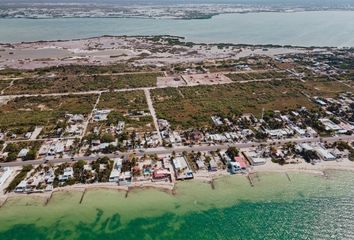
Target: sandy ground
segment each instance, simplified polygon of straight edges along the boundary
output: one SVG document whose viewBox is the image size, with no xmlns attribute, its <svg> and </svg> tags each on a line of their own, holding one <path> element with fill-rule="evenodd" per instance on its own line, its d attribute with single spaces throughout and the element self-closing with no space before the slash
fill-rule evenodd
<svg viewBox="0 0 354 240">
<path fill-rule="evenodd" d="M 221 48 L 211 45 L 195 45 L 191 47 L 176 45 L 172 46 L 163 41 L 157 43 L 144 37 L 118 37 L 106 36 L 93 38 L 64 41 L 46 41 L 27 43 L 5 44 L 0 44 L 0 69 L 8 67 L 10 68 L 31 69 L 52 66 L 74 64 L 85 64 L 104 65 L 121 62 L 133 59 L 132 63 L 139 65 L 165 65 L 177 63 L 199 62 L 209 59 L 224 59 L 231 58 L 236 59 L 252 55 L 264 55 L 272 57 L 281 54 L 302 52 L 309 51 L 304 49 L 290 48 L 270 48 L 265 51 L 262 47 L 242 47 L 234 46 L 226 48 Z"/>
</svg>

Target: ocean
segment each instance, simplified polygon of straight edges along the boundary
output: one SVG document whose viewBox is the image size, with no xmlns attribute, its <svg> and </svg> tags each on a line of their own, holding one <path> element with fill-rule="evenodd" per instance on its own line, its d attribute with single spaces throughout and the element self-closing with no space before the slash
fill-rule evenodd
<svg viewBox="0 0 354 240">
<path fill-rule="evenodd" d="M 56 192 L 46 206 L 44 199 L 31 196 L 22 196 L 11 198 L 0 210 L 0 239 L 116 239 L 263 239 L 354 239 L 354 184 L 353 173 L 347 172 L 327 171 L 328 178 L 317 175 L 298 173 L 289 173 L 290 182 L 284 173 L 258 173 L 258 177 L 254 177 L 254 187 L 250 186 L 245 176 L 227 176 L 216 180 L 214 190 L 209 184 L 194 180 L 177 183 L 176 195 L 153 189 L 138 189 L 131 191 L 125 198 L 125 192 L 114 190 L 88 190 L 80 204 L 81 192 Z"/>
<path fill-rule="evenodd" d="M 209 19 L 180 20 L 166 19 L 111 18 L 68 18 L 46 19 L 0 19 L 0 43 L 12 42 L 85 38 L 105 35 L 162 35 L 167 34 L 185 37 L 187 41 L 210 43 L 260 44 L 273 44 L 286 45 L 311 46 L 354 47 L 354 11 L 307 11 L 303 12 L 279 12 L 236 14 L 222 14 Z"/>
</svg>

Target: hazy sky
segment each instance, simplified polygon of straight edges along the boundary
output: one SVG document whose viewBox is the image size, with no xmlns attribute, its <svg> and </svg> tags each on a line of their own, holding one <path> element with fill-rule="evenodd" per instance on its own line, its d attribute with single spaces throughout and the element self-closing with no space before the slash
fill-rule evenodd
<svg viewBox="0 0 354 240">
<path fill-rule="evenodd" d="M 104 3 L 108 3 L 125 4 L 123 5 L 132 4 L 165 4 L 188 3 L 241 3 L 258 4 L 295 5 L 301 5 L 305 6 L 314 5 L 322 6 L 337 5 L 354 4 L 354 0 L 0 0 L 0 3 L 97 3 L 95 4 Z"/>
</svg>

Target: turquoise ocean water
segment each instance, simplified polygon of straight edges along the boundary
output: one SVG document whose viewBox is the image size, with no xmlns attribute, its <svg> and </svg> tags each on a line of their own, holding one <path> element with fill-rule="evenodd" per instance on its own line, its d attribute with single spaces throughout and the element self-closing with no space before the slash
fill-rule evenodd
<svg viewBox="0 0 354 240">
<path fill-rule="evenodd" d="M 328 179 L 319 176 L 302 174 L 290 174 L 291 182 L 282 174 L 260 174 L 255 180 L 255 187 L 250 187 L 245 177 L 240 176 L 226 177 L 215 181 L 215 190 L 212 190 L 209 184 L 197 181 L 178 183 L 176 195 L 150 189 L 140 190 L 133 190 L 125 199 L 125 193 L 114 190 L 90 190 L 86 193 L 83 202 L 79 204 L 81 193 L 77 192 L 56 193 L 46 206 L 42 198 L 26 197 L 11 198 L 0 210 L 0 239 L 163 239 L 353 239 L 354 233 L 354 187 L 353 173 L 345 172 L 330 172 Z"/>
</svg>

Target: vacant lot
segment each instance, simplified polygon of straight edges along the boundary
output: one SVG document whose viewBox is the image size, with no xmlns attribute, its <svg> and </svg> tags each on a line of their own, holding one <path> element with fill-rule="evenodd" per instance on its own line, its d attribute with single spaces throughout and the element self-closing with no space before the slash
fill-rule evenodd
<svg viewBox="0 0 354 240">
<path fill-rule="evenodd" d="M 262 71 L 258 72 L 254 72 L 236 73 L 232 73 L 225 75 L 228 77 L 232 80 L 235 81 L 255 80 L 256 79 L 268 79 L 281 78 L 285 78 L 289 77 L 287 72 L 282 71 Z"/>
<path fill-rule="evenodd" d="M 347 84 L 342 83 L 338 81 L 327 80 L 321 79 L 314 79 L 316 80 L 307 81 L 303 84 L 305 85 L 307 94 L 311 95 L 311 96 L 332 97 L 336 97 L 340 93 L 350 92 L 354 93 L 354 89 Z"/>
<path fill-rule="evenodd" d="M 0 80 L 0 91 L 4 89 L 9 86 L 9 85 L 11 81 L 12 80 Z"/>
<path fill-rule="evenodd" d="M 2 130 L 6 129 L 29 128 L 37 125 L 48 126 L 54 125 L 57 121 L 59 119 L 64 117 L 66 113 L 75 113 L 88 114 L 92 109 L 97 96 L 98 95 L 92 95 L 88 96 L 76 96 L 54 97 L 29 97 L 17 98 L 10 101 L 7 104 L 0 106 L 0 129 Z"/>
<path fill-rule="evenodd" d="M 179 127 L 186 128 L 207 126 L 211 124 L 210 116 L 216 114 L 232 116 L 244 113 L 252 113 L 260 117 L 263 108 L 266 110 L 284 110 L 304 106 L 311 108 L 316 106 L 307 99 L 307 97 L 301 93 L 305 88 L 302 84 L 297 81 L 275 81 L 271 82 L 264 82 L 240 84 L 235 83 L 226 85 L 202 86 L 158 89 L 152 91 L 153 101 L 159 118 L 163 118 L 169 120 L 174 127 Z"/>
<path fill-rule="evenodd" d="M 22 94 L 26 93 L 30 94 L 37 93 L 53 93 L 68 92 L 89 91 L 94 90 L 115 89 L 130 88 L 149 87 L 156 86 L 156 78 L 161 75 L 158 73 L 139 73 L 137 74 L 109 75 L 86 75 L 82 76 L 74 75 L 68 75 L 61 77 L 32 78 L 16 80 L 13 86 L 6 91 L 5 94 Z"/>
<path fill-rule="evenodd" d="M 103 93 L 101 96 L 100 101 L 97 107 L 99 109 L 112 109 L 113 111 L 109 114 L 108 119 L 108 124 L 116 124 L 120 121 L 125 121 L 127 129 L 134 129 L 138 131 L 148 131 L 152 130 L 152 117 L 148 114 L 150 113 L 148 107 L 145 96 L 143 91 L 128 91 L 130 92 L 107 93 Z"/>
</svg>

